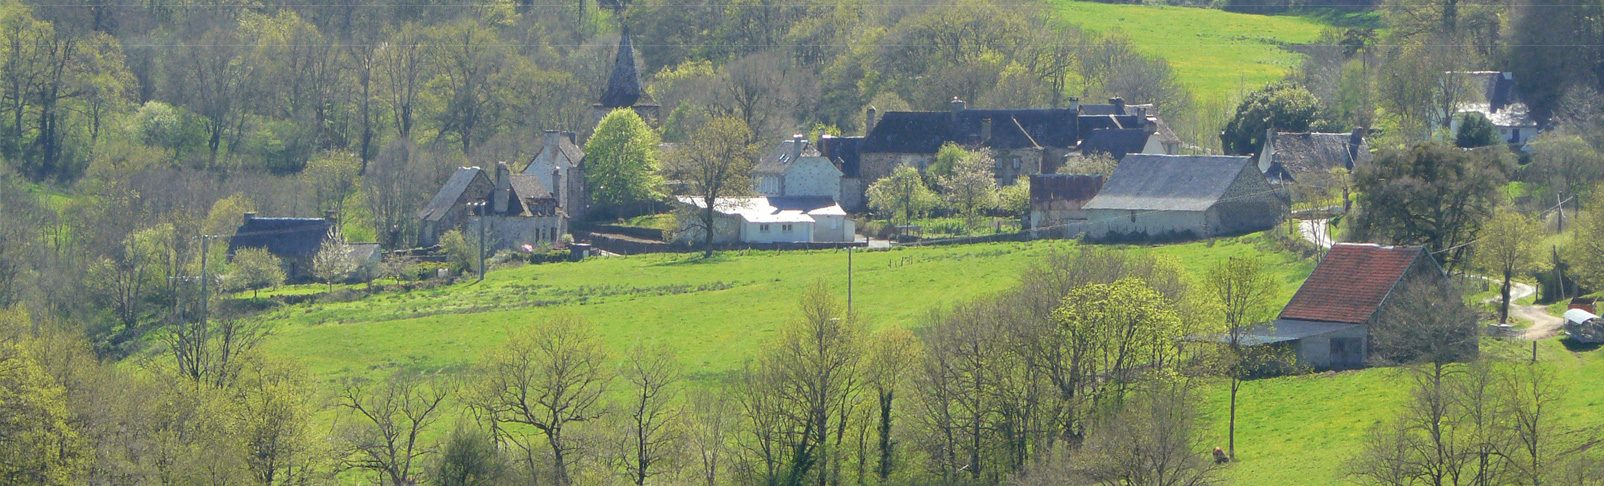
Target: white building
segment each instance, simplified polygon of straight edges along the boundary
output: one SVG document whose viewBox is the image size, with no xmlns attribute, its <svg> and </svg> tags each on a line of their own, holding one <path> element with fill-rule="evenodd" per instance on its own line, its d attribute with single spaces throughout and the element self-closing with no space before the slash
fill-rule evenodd
<svg viewBox="0 0 1604 486">
<path fill-rule="evenodd" d="M 766 196 L 809 196 L 828 197 L 840 202 L 843 172 L 829 159 L 823 156 L 799 133 L 791 139 L 781 143 L 759 160 L 752 172 L 756 193 Z"/>
<path fill-rule="evenodd" d="M 833 198 L 820 196 L 756 196 L 719 199 L 715 207 L 714 243 L 817 243 L 852 242 L 855 238 L 855 225 Z M 680 229 L 677 233 L 683 241 L 701 241 L 703 235 L 698 218 L 682 218 Z M 704 210 L 708 207 L 701 197 L 677 196 L 676 200 L 690 209 Z"/>
</svg>

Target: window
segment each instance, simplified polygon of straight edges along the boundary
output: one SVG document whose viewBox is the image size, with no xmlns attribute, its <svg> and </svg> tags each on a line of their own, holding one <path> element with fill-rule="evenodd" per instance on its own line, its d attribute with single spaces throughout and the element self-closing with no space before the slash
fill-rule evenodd
<svg viewBox="0 0 1604 486">
<path fill-rule="evenodd" d="M 1018 157 L 1011 157 L 1011 164 L 1014 170 L 1019 170 L 1022 165 L 1021 159 Z"/>
<path fill-rule="evenodd" d="M 767 224 L 760 224 L 759 227 L 759 231 L 762 232 L 768 232 L 769 230 L 769 225 Z"/>
<path fill-rule="evenodd" d="M 782 225 L 782 231 L 785 232 L 791 232 L 792 230 L 792 225 L 790 224 L 786 224 Z"/>
</svg>

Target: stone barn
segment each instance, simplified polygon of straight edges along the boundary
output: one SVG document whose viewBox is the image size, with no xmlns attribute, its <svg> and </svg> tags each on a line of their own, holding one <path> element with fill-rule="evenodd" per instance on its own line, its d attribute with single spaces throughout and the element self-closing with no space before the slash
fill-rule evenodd
<svg viewBox="0 0 1604 486">
<path fill-rule="evenodd" d="M 1030 176 L 1030 202 L 1029 227 L 1033 230 L 1046 230 L 1076 222 L 1084 222 L 1086 217 L 1082 207 L 1098 193 L 1104 182 L 1104 177 L 1100 175 L 1062 174 L 1043 174 Z"/>
<path fill-rule="evenodd" d="M 304 282 L 312 279 L 312 263 L 315 256 L 322 248 L 330 228 L 336 225 L 332 213 L 323 218 L 277 217 L 258 217 L 254 212 L 246 212 L 241 223 L 229 241 L 226 254 L 230 260 L 238 250 L 246 248 L 260 248 L 279 258 L 288 282 Z"/>
<path fill-rule="evenodd" d="M 1342 369 L 1363 367 L 1370 357 L 1370 328 L 1384 322 L 1388 307 L 1394 304 L 1396 291 L 1412 279 L 1423 278 L 1447 284 L 1444 271 L 1422 246 L 1380 246 L 1372 244 L 1339 243 L 1332 247 L 1284 308 L 1272 327 L 1261 326 L 1251 333 L 1268 341 L 1281 342 L 1294 348 L 1300 365 L 1315 369 Z"/>
<path fill-rule="evenodd" d="M 1272 228 L 1286 216 L 1288 205 L 1267 182 L 1249 157 L 1221 156 L 1182 156 L 1143 154 L 1131 154 L 1123 158 L 1096 196 L 1083 206 L 1089 224 L 1087 237 L 1096 240 L 1123 241 L 1172 241 L 1248 233 Z"/>
</svg>

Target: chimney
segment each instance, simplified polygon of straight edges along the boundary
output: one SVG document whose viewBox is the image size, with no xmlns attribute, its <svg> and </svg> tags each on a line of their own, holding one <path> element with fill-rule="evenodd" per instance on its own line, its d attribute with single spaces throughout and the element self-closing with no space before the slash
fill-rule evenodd
<svg viewBox="0 0 1604 486">
<path fill-rule="evenodd" d="M 806 141 L 803 134 L 794 134 L 792 140 L 790 158 L 790 162 L 795 162 L 800 159 L 804 147 L 806 143 Z"/>
<path fill-rule="evenodd" d="M 338 214 L 334 209 L 324 210 L 323 218 L 332 225 L 337 223 L 337 218 Z M 254 217 L 254 215 L 251 216 Z"/>
<path fill-rule="evenodd" d="M 982 118 L 981 125 L 981 143 L 987 143 L 992 139 L 993 129 L 993 121 L 991 117 Z"/>
<path fill-rule="evenodd" d="M 870 132 L 872 132 L 877 120 L 877 109 L 871 105 L 866 109 L 865 116 L 864 130 L 863 131 L 864 136 L 868 136 Z"/>
<path fill-rule="evenodd" d="M 508 202 L 510 194 L 510 170 L 505 162 L 497 162 L 494 182 L 495 186 L 491 194 L 492 200 L 492 210 L 499 214 L 505 214 L 508 210 Z"/>
<path fill-rule="evenodd" d="M 1071 97 L 1068 99 L 1069 103 L 1069 109 L 1078 113 L 1080 109 L 1080 101 L 1078 97 Z"/>
<path fill-rule="evenodd" d="M 556 130 L 543 130 L 543 135 L 542 140 L 543 144 L 543 148 L 548 147 L 555 148 L 560 141 L 561 134 Z"/>
<path fill-rule="evenodd" d="M 560 169 L 555 168 L 553 169 L 551 179 L 552 183 L 550 188 L 553 199 L 556 200 L 559 207 L 567 207 L 567 205 L 561 197 L 562 192 L 562 175 Z"/>
<path fill-rule="evenodd" d="M 1350 135 L 1348 147 L 1350 161 L 1357 159 L 1364 140 L 1366 129 L 1363 127 L 1355 127 L 1352 131 Z"/>
<path fill-rule="evenodd" d="M 955 96 L 950 102 L 950 107 L 953 114 L 955 115 L 959 112 L 966 110 L 965 102 L 959 98 Z"/>
<path fill-rule="evenodd" d="M 257 213 L 253 211 L 248 211 L 243 213 L 243 222 L 248 222 L 256 218 Z"/>
<path fill-rule="evenodd" d="M 1120 97 L 1114 97 L 1109 99 L 1109 103 L 1113 105 L 1114 111 L 1116 115 L 1125 115 L 1125 100 Z"/>
</svg>

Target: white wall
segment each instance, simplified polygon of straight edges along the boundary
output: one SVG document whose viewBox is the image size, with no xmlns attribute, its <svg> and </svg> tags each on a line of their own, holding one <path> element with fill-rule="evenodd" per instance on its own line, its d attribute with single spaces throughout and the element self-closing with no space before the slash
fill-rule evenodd
<svg viewBox="0 0 1604 486">
<path fill-rule="evenodd" d="M 741 241 L 752 243 L 797 242 L 813 242 L 812 235 L 813 223 L 807 222 L 779 223 L 764 223 L 744 222 L 742 228 L 742 236 Z"/>
<path fill-rule="evenodd" d="M 784 177 L 782 190 L 784 196 L 822 196 L 835 198 L 839 197 L 841 190 L 841 173 L 828 159 L 821 157 L 804 157 L 791 164 Z"/>
</svg>

